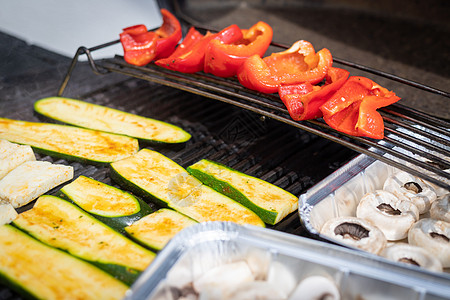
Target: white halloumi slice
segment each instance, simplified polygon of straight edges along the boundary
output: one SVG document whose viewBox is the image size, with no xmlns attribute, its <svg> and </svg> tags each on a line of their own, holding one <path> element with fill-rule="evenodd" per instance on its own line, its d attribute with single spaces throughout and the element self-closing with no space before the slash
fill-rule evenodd
<svg viewBox="0 0 450 300">
<path fill-rule="evenodd" d="M 14 208 L 10 203 L 0 201 L 0 226 L 11 223 L 16 218 L 18 214 Z"/>
<path fill-rule="evenodd" d="M 35 155 L 32 149 L 29 145 L 21 145 L 10 142 L 6 140 L 0 139 L 0 180 L 5 176 L 11 171 L 18 166 L 27 161 L 36 161 Z"/>
<path fill-rule="evenodd" d="M 0 200 L 7 201 L 15 208 L 25 205 L 55 187 L 73 178 L 73 167 L 59 164 L 54 164 L 44 161 L 29 161 L 22 164 L 7 174 L 4 178 L 0 180 Z"/>
</svg>

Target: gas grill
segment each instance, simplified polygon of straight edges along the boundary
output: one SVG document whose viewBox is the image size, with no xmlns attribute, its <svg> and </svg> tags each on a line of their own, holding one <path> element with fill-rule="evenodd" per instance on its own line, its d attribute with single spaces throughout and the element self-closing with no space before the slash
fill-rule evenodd
<svg viewBox="0 0 450 300">
<path fill-rule="evenodd" d="M 381 141 L 349 136 L 335 131 L 321 120 L 296 122 L 292 120 L 283 104 L 276 95 L 265 95 L 243 88 L 235 78 L 218 78 L 205 73 L 183 74 L 167 70 L 151 64 L 141 68 L 127 64 L 120 55 L 110 59 L 94 60 L 92 53 L 118 43 L 118 40 L 94 47 L 80 47 L 70 64 L 61 59 L 46 80 L 32 74 L 27 78 L 38 83 L 23 83 L 19 75 L 11 79 L 3 90 L 7 101 L 0 102 L 0 116 L 15 119 L 38 121 L 38 117 L 34 115 L 32 105 L 38 99 L 55 95 L 80 99 L 147 117 L 154 118 L 178 125 L 192 134 L 192 138 L 184 145 L 173 146 L 140 144 L 158 151 L 185 167 L 203 158 L 212 160 L 274 184 L 298 196 L 361 153 L 365 154 L 425 179 L 445 188 L 450 189 L 440 178 L 450 179 L 450 175 L 442 170 L 450 168 L 450 124 L 445 116 L 420 111 L 400 103 L 381 110 L 386 127 L 386 138 Z M 190 25 L 202 30 L 216 31 L 224 20 L 214 21 L 213 17 L 224 11 L 233 11 L 227 21 L 236 23 L 244 28 L 251 19 L 238 23 L 249 9 L 261 17 L 270 12 L 270 5 L 287 10 L 291 4 L 297 9 L 303 8 L 292 1 L 284 1 L 283 5 L 265 1 L 248 1 L 246 6 L 234 1 L 221 5 L 213 1 L 183 1 L 171 3 L 160 1 L 160 7 L 170 8 L 181 21 L 185 31 Z M 445 111 L 450 93 L 431 85 L 408 79 L 374 68 L 342 58 L 334 57 L 334 61 L 337 66 L 350 70 L 351 75 L 361 74 L 396 92 L 403 98 L 410 96 L 414 100 L 417 94 L 440 100 Z M 109 166 L 97 166 L 62 160 L 38 154 L 38 159 L 74 166 L 75 177 L 84 175 L 115 186 L 109 177 Z M 308 236 L 299 219 L 296 211 L 271 228 L 296 235 Z M 276 32 L 269 51 L 278 52 L 288 48 L 288 41 L 277 42 Z M 20 299 L 8 287 L 0 286 L 0 299 Z M 211 12 L 211 25 L 198 17 Z M 292 31 L 292 42 L 302 37 Z M 87 62 L 79 62 L 80 55 L 86 55 Z M 43 51 L 41 57 L 54 57 Z M 32 203 L 20 209 L 26 210 L 32 207 Z M 321 7 L 308 7 L 312 12 Z M 159 207 L 150 203 L 155 210 Z M 275 29 L 278 24 L 271 24 Z"/>
</svg>

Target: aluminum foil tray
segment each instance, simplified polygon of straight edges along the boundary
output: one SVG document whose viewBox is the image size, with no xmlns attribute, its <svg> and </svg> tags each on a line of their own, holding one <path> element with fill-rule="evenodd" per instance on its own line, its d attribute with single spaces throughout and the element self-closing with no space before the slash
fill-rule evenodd
<svg viewBox="0 0 450 300">
<path fill-rule="evenodd" d="M 238 261 L 256 253 L 261 257 L 265 257 L 271 264 L 281 264 L 290 271 L 298 282 L 309 276 L 320 275 L 330 277 L 339 289 L 342 299 L 448 299 L 450 292 L 450 286 L 447 279 L 430 272 L 421 272 L 402 267 L 388 261 L 375 258 L 371 255 L 320 241 L 297 236 L 269 229 L 238 225 L 224 222 L 210 222 L 199 224 L 185 229 L 172 239 L 130 289 L 126 296 L 125 300 L 140 299 L 158 300 L 167 299 L 175 299 L 171 290 L 173 274 L 178 272 L 184 279 L 199 275 L 219 265 Z M 269 295 L 266 299 L 274 299 Z"/>
<path fill-rule="evenodd" d="M 351 247 L 320 233 L 321 227 L 329 220 L 337 217 L 356 216 L 356 210 L 360 200 L 365 194 L 379 189 L 383 189 L 383 184 L 390 175 L 399 170 L 382 162 L 369 157 L 365 155 L 359 155 L 348 163 L 311 188 L 299 197 L 299 214 L 303 225 L 313 238 L 329 242 L 343 246 L 359 252 L 363 250 L 361 250 Z M 447 267 L 441 275 L 447 279 L 447 285 L 450 285 L 450 271 Z M 434 186 L 439 195 L 448 192 L 440 187 Z M 406 267 L 411 267 L 406 264 L 400 264 Z M 399 242 L 406 242 L 406 240 L 402 240 Z"/>
</svg>

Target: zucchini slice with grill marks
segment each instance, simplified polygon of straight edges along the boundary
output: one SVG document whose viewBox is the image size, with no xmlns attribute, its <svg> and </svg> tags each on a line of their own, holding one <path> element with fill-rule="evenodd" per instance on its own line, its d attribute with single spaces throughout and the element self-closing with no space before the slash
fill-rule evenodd
<svg viewBox="0 0 450 300">
<path fill-rule="evenodd" d="M 181 128 L 169 123 L 124 112 L 119 110 L 74 99 L 59 97 L 52 97 L 39 100 L 35 103 L 34 108 L 36 112 L 49 118 L 65 123 L 86 128 L 125 135 L 152 142 L 169 143 L 181 143 L 185 142 L 191 138 L 190 134 Z"/>
<path fill-rule="evenodd" d="M 217 191 L 235 200 L 254 211 L 265 222 L 272 225 L 277 223 L 298 208 L 298 198 L 290 193 L 270 183 L 254 177 L 250 176 L 221 164 L 208 160 L 204 159 L 186 168 L 188 172 L 205 184 L 211 187 Z"/>
<path fill-rule="evenodd" d="M 139 150 L 138 140 L 130 137 L 71 126 L 45 123 L 40 123 L 0 118 L 0 138 L 16 143 L 29 145 L 37 151 L 45 154 L 70 160 L 87 161 L 97 163 L 108 163 L 131 156 Z"/>
<path fill-rule="evenodd" d="M 128 284 L 132 283 L 137 277 L 151 262 L 154 258 L 155 254 L 132 241 L 88 214 L 70 202 L 54 196 L 46 195 L 39 197 L 33 208 L 18 215 L 12 224 L 49 245 L 66 251 L 73 255 L 93 263 Z"/>
<path fill-rule="evenodd" d="M 86 300 L 109 299 L 123 299 L 128 288 L 129 287 L 109 274 L 84 261 L 42 243 L 10 225 L 0 226 L 0 278 L 10 287 L 14 289 L 26 297 L 41 299 L 82 299 Z"/>
<path fill-rule="evenodd" d="M 145 245 L 156 250 L 160 250 L 181 230 L 197 223 L 197 222 L 190 218 L 171 209 L 162 208 L 155 212 L 146 216 L 125 228 L 125 230 L 132 238 Z"/>
<path fill-rule="evenodd" d="M 74 203 L 107 225 L 117 230 L 122 233 L 126 233 L 124 229 L 127 226 L 132 224 L 143 217 L 153 212 L 149 205 L 140 199 L 127 192 L 85 176 L 80 176 L 69 184 L 65 185 L 60 191 L 63 195 L 63 198 L 67 198 Z"/>
<path fill-rule="evenodd" d="M 257 226 L 264 226 L 262 220 L 253 212 L 232 199 L 223 195 L 204 185 L 198 180 L 188 174 L 184 168 L 165 156 L 155 151 L 143 149 L 131 157 L 112 163 L 111 168 L 110 176 L 120 185 L 136 194 L 154 201 L 163 206 L 172 208 L 177 211 L 199 222 L 212 221 L 229 221 L 241 224 L 249 224 Z"/>
</svg>

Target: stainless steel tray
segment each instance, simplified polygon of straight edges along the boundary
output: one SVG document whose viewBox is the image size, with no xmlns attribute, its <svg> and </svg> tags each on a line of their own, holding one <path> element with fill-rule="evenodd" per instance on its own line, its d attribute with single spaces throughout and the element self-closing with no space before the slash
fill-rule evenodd
<svg viewBox="0 0 450 300">
<path fill-rule="evenodd" d="M 253 251 L 259 251 L 266 254 L 269 261 L 281 263 L 291 271 L 299 281 L 308 276 L 317 275 L 326 275 L 333 279 L 340 291 L 342 299 L 447 299 L 450 295 L 449 278 L 439 274 L 403 267 L 380 258 L 375 257 L 363 252 L 357 252 L 338 246 L 311 239 L 296 236 L 269 229 L 258 228 L 251 226 L 240 226 L 233 223 L 219 222 L 210 222 L 196 225 L 183 230 L 169 242 L 149 267 L 139 278 L 127 293 L 125 300 L 140 299 L 171 299 L 164 296 L 170 285 L 167 275 L 176 268 L 191 266 L 192 273 L 196 273 L 208 270 L 211 266 L 211 262 L 218 264 L 230 262 L 241 259 Z"/>
</svg>

